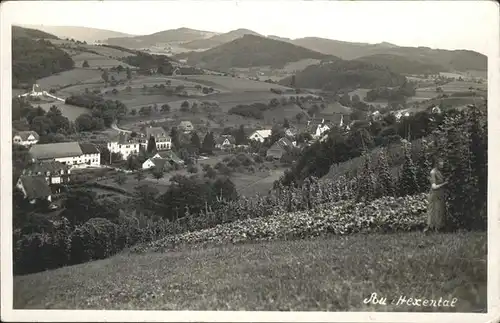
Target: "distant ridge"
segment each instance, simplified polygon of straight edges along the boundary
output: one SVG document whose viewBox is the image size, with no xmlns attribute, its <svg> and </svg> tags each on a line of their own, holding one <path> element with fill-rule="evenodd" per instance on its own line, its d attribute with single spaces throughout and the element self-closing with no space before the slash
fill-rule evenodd
<svg viewBox="0 0 500 323">
<path fill-rule="evenodd" d="M 282 68 L 285 64 L 308 58 L 317 59 L 327 59 L 334 60 L 339 58 L 319 53 L 290 43 L 254 35 L 247 34 L 242 37 L 227 43 L 202 52 L 193 52 L 177 55 L 178 58 L 186 58 L 189 64 L 196 64 L 202 67 L 212 69 L 227 70 L 233 67 L 271 66 L 275 68 Z"/>
<path fill-rule="evenodd" d="M 209 38 L 218 34 L 217 33 L 206 31 L 192 29 L 183 27 L 176 29 L 162 31 L 147 35 L 134 36 L 130 37 L 115 37 L 106 39 L 106 43 L 123 47 L 133 48 L 135 49 L 154 46 L 161 43 L 180 42 L 185 42 Z"/>
<path fill-rule="evenodd" d="M 248 35 L 263 36 L 258 33 L 251 30 L 245 29 L 238 29 L 229 32 L 213 36 L 209 38 L 196 40 L 182 44 L 182 47 L 189 49 L 207 49 L 215 47 L 242 37 Z"/>
<path fill-rule="evenodd" d="M 94 42 L 98 41 L 112 37 L 129 37 L 133 35 L 120 32 L 114 31 L 95 28 L 74 26 L 60 26 L 38 25 L 21 25 L 23 26 L 43 31 L 54 35 L 62 39 L 71 38 L 76 40 L 90 42 Z"/>
</svg>

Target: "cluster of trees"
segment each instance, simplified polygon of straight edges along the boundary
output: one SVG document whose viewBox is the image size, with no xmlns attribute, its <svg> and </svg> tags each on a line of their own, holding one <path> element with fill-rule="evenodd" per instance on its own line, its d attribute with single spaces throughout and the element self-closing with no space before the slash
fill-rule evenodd
<svg viewBox="0 0 500 323">
<path fill-rule="evenodd" d="M 445 188 L 448 212 L 446 227 L 450 230 L 461 229 L 485 230 L 487 226 L 487 119 L 486 114 L 477 108 L 473 107 L 451 116 L 446 116 L 440 125 L 434 129 L 430 135 L 431 140 L 423 142 L 416 157 L 411 152 L 411 146 L 410 142 L 404 143 L 404 161 L 396 177 L 391 173 L 387 155 L 383 150 L 375 165 L 367 152 L 363 156 L 364 162 L 362 167 L 355 178 L 358 186 L 356 199 L 369 201 L 382 196 L 402 196 L 418 194 L 429 190 L 429 175 L 435 159 L 442 158 L 445 165 L 443 172 L 448 184 Z"/>
<path fill-rule="evenodd" d="M 152 55 L 147 53 L 141 52 L 136 52 L 134 56 L 128 56 L 123 59 L 126 63 L 132 66 L 138 67 L 140 72 L 144 73 L 149 74 L 152 69 L 156 69 L 158 73 L 166 75 L 172 75 L 174 68 L 167 57 L 162 55 Z"/>
<path fill-rule="evenodd" d="M 226 203 L 236 200 L 238 196 L 233 183 L 226 177 L 207 178 L 203 179 L 192 177 L 176 176 L 171 179 L 172 183 L 168 191 L 162 194 L 152 185 L 138 185 L 133 194 L 124 199 L 109 197 L 99 198 L 95 192 L 85 187 L 67 187 L 59 224 L 53 223 L 40 211 L 44 209 L 43 203 L 34 205 L 27 203 L 19 190 L 14 189 L 13 206 L 14 274 L 26 274 L 108 257 L 127 247 L 163 237 L 168 234 L 189 229 L 180 227 L 181 224 L 194 220 L 198 213 L 218 210 Z"/>
<path fill-rule="evenodd" d="M 300 88 L 314 88 L 329 91 L 336 91 L 349 88 L 371 88 L 400 86 L 405 82 L 406 78 L 385 68 L 367 63 L 354 60 L 349 61 L 343 60 L 337 60 L 329 63 L 318 65 L 312 65 L 295 75 L 295 85 Z M 280 81 L 280 84 L 288 86 L 290 83 L 290 77 Z"/>
<path fill-rule="evenodd" d="M 374 89 L 368 92 L 365 98 L 366 101 L 372 102 L 378 99 L 382 99 L 387 100 L 390 102 L 405 102 L 407 97 L 415 96 L 415 85 L 410 82 L 405 82 L 404 84 L 398 87 L 394 88 L 381 87 L 381 88 Z"/>
<path fill-rule="evenodd" d="M 13 87 L 29 87 L 39 79 L 74 68 L 74 62 L 69 54 L 51 44 L 48 40 L 35 40 L 28 38 L 12 38 L 12 83 Z"/>
<path fill-rule="evenodd" d="M 67 118 L 63 116 L 61 111 L 58 107 L 52 106 L 47 112 L 39 106 L 35 108 L 26 99 L 20 98 L 14 98 L 12 101 L 12 113 L 13 127 L 21 131 L 26 130 L 31 130 L 36 132 L 40 135 L 39 143 L 61 142 L 65 140 L 66 136 L 75 132 L 75 127 Z"/>
<path fill-rule="evenodd" d="M 87 94 L 75 95 L 71 96 L 66 99 L 66 104 L 69 104 L 86 108 L 92 111 L 89 113 L 80 115 L 75 121 L 76 126 L 79 131 L 86 131 L 99 130 L 112 125 L 112 123 L 126 115 L 127 111 L 127 107 L 121 101 L 115 100 L 105 100 L 101 97 L 97 95 Z"/>
<path fill-rule="evenodd" d="M 241 104 L 231 108 L 228 112 L 230 114 L 240 115 L 240 116 L 258 119 L 263 119 L 264 117 L 264 112 L 270 109 L 269 105 L 268 105 L 264 103 L 254 103 L 249 105 L 245 105 Z"/>
<path fill-rule="evenodd" d="M 344 162 L 350 159 L 361 156 L 363 149 L 371 149 L 376 147 L 385 146 L 395 142 L 399 142 L 403 138 L 410 140 L 418 139 L 428 135 L 441 124 L 446 116 L 452 116 L 456 114 L 457 110 L 449 110 L 442 114 L 432 114 L 426 111 L 423 111 L 411 116 L 403 118 L 400 122 L 396 122 L 394 115 L 388 114 L 380 120 L 376 121 L 359 120 L 353 124 L 349 133 L 342 132 L 334 128 L 330 131 L 328 139 L 323 142 L 317 142 L 306 148 L 292 169 L 286 173 L 283 179 L 283 184 L 288 185 L 293 182 L 299 182 L 307 177 L 312 176 L 321 177 L 327 173 L 332 165 Z"/>
</svg>

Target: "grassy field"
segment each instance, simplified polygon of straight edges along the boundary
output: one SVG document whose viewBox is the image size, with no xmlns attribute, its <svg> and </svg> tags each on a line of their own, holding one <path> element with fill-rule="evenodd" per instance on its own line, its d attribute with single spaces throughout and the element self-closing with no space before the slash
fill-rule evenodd
<svg viewBox="0 0 500 323">
<path fill-rule="evenodd" d="M 285 72 L 292 73 L 303 70 L 307 67 L 311 65 L 315 65 L 319 64 L 322 60 L 314 59 L 305 59 L 294 62 L 287 63 L 283 69 Z"/>
<path fill-rule="evenodd" d="M 74 62 L 76 67 L 82 67 L 83 62 L 86 61 L 89 63 L 89 68 L 97 69 L 98 68 L 110 68 L 115 67 L 121 65 L 125 68 L 127 67 L 131 68 L 133 67 L 123 62 L 113 58 L 109 58 L 109 57 L 87 52 L 81 52 L 76 55 L 72 56 Z"/>
<path fill-rule="evenodd" d="M 101 81 L 101 72 L 93 69 L 89 69 L 75 68 L 75 69 L 67 71 L 52 75 L 48 77 L 37 80 L 37 82 L 41 88 L 48 91 L 52 88 L 58 88 L 70 85 L 85 83 L 93 83 Z"/>
<path fill-rule="evenodd" d="M 194 310 L 371 311 L 425 311 L 484 312 L 486 308 L 486 233 L 430 234 L 416 233 L 355 235 L 307 240 L 273 242 L 200 248 L 187 248 L 169 252 L 138 255 L 123 253 L 107 259 L 25 276 L 14 277 L 14 309 L 21 309 Z M 428 308 L 391 305 L 401 296 L 434 299 L 458 299 L 455 308 Z M 365 305 L 362 301 L 374 292 L 388 299 L 388 305 Z"/>
<path fill-rule="evenodd" d="M 64 102 L 58 101 L 53 101 L 55 102 L 36 104 L 34 105 L 36 106 L 40 105 L 45 111 L 49 111 L 50 107 L 54 105 L 60 109 L 63 115 L 69 119 L 71 121 L 75 121 L 76 118 L 82 114 L 91 112 L 90 110 L 85 108 L 72 105 L 65 104 Z"/>
<path fill-rule="evenodd" d="M 207 81 L 215 85 L 214 87 L 220 88 L 232 92 L 238 92 L 261 91 L 268 91 L 272 88 L 280 89 L 284 90 L 289 88 L 280 85 L 261 82 L 240 78 L 235 78 L 228 76 L 204 75 L 194 75 L 190 76 L 177 76 L 174 78 L 180 79 L 187 78 L 187 80 L 195 82 L 205 82 Z"/>
</svg>

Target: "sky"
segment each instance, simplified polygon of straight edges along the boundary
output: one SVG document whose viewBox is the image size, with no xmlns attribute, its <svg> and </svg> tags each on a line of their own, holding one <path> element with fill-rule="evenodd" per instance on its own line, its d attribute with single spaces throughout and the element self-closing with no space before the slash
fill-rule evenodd
<svg viewBox="0 0 500 323">
<path fill-rule="evenodd" d="M 224 32 L 240 28 L 250 29 L 265 35 L 274 35 L 291 38 L 299 38 L 308 36 L 355 42 L 377 43 L 385 41 L 401 46 L 423 46 L 446 49 L 467 49 L 487 53 L 492 41 L 498 38 L 498 5 L 496 1 L 481 0 L 471 1 L 299 1 L 292 0 L 284 1 L 267 0 L 215 1 L 206 0 L 202 1 L 187 0 L 179 1 L 90 1 L 12 1 L 4 3 L 2 10 L 9 10 L 6 16 L 15 24 L 37 24 L 67 26 L 84 26 L 111 30 L 134 34 L 149 34 L 164 30 L 185 27 L 207 31 Z"/>
</svg>

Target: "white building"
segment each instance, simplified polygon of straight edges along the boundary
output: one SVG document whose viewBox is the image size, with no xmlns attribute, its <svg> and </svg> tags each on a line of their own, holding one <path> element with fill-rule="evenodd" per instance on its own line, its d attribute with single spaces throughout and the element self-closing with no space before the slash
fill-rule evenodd
<svg viewBox="0 0 500 323">
<path fill-rule="evenodd" d="M 35 144 L 39 141 L 39 135 L 34 131 L 18 131 L 20 132 L 15 132 L 13 135 L 13 144 L 21 145 L 27 147 L 31 146 Z"/>
<path fill-rule="evenodd" d="M 171 137 L 168 135 L 164 128 L 160 127 L 151 127 L 151 126 L 145 129 L 146 140 L 149 140 L 150 136 L 155 138 L 156 148 L 158 151 L 165 150 L 170 150 L 172 145 Z"/>
<path fill-rule="evenodd" d="M 98 167 L 100 164 L 100 151 L 92 144 L 80 144 L 77 142 L 64 142 L 60 143 L 54 143 L 37 145 L 31 146 L 30 153 L 34 162 L 52 162 L 56 161 L 69 166 L 72 168 L 83 168 L 91 166 Z"/>
<path fill-rule="evenodd" d="M 249 140 L 253 140 L 261 142 L 265 142 L 263 141 L 270 136 L 271 136 L 272 130 L 257 130 L 249 136 Z"/>
<path fill-rule="evenodd" d="M 131 155 L 138 155 L 140 150 L 141 144 L 145 149 L 147 145 L 147 141 L 136 138 L 132 138 L 129 134 L 125 133 L 121 133 L 115 140 L 108 142 L 107 147 L 110 153 L 120 153 L 124 161 Z"/>
<path fill-rule="evenodd" d="M 313 135 L 313 137 L 318 138 L 319 138 L 326 132 L 330 130 L 330 127 L 327 125 L 323 123 L 318 125 L 317 125 Z"/>
</svg>

